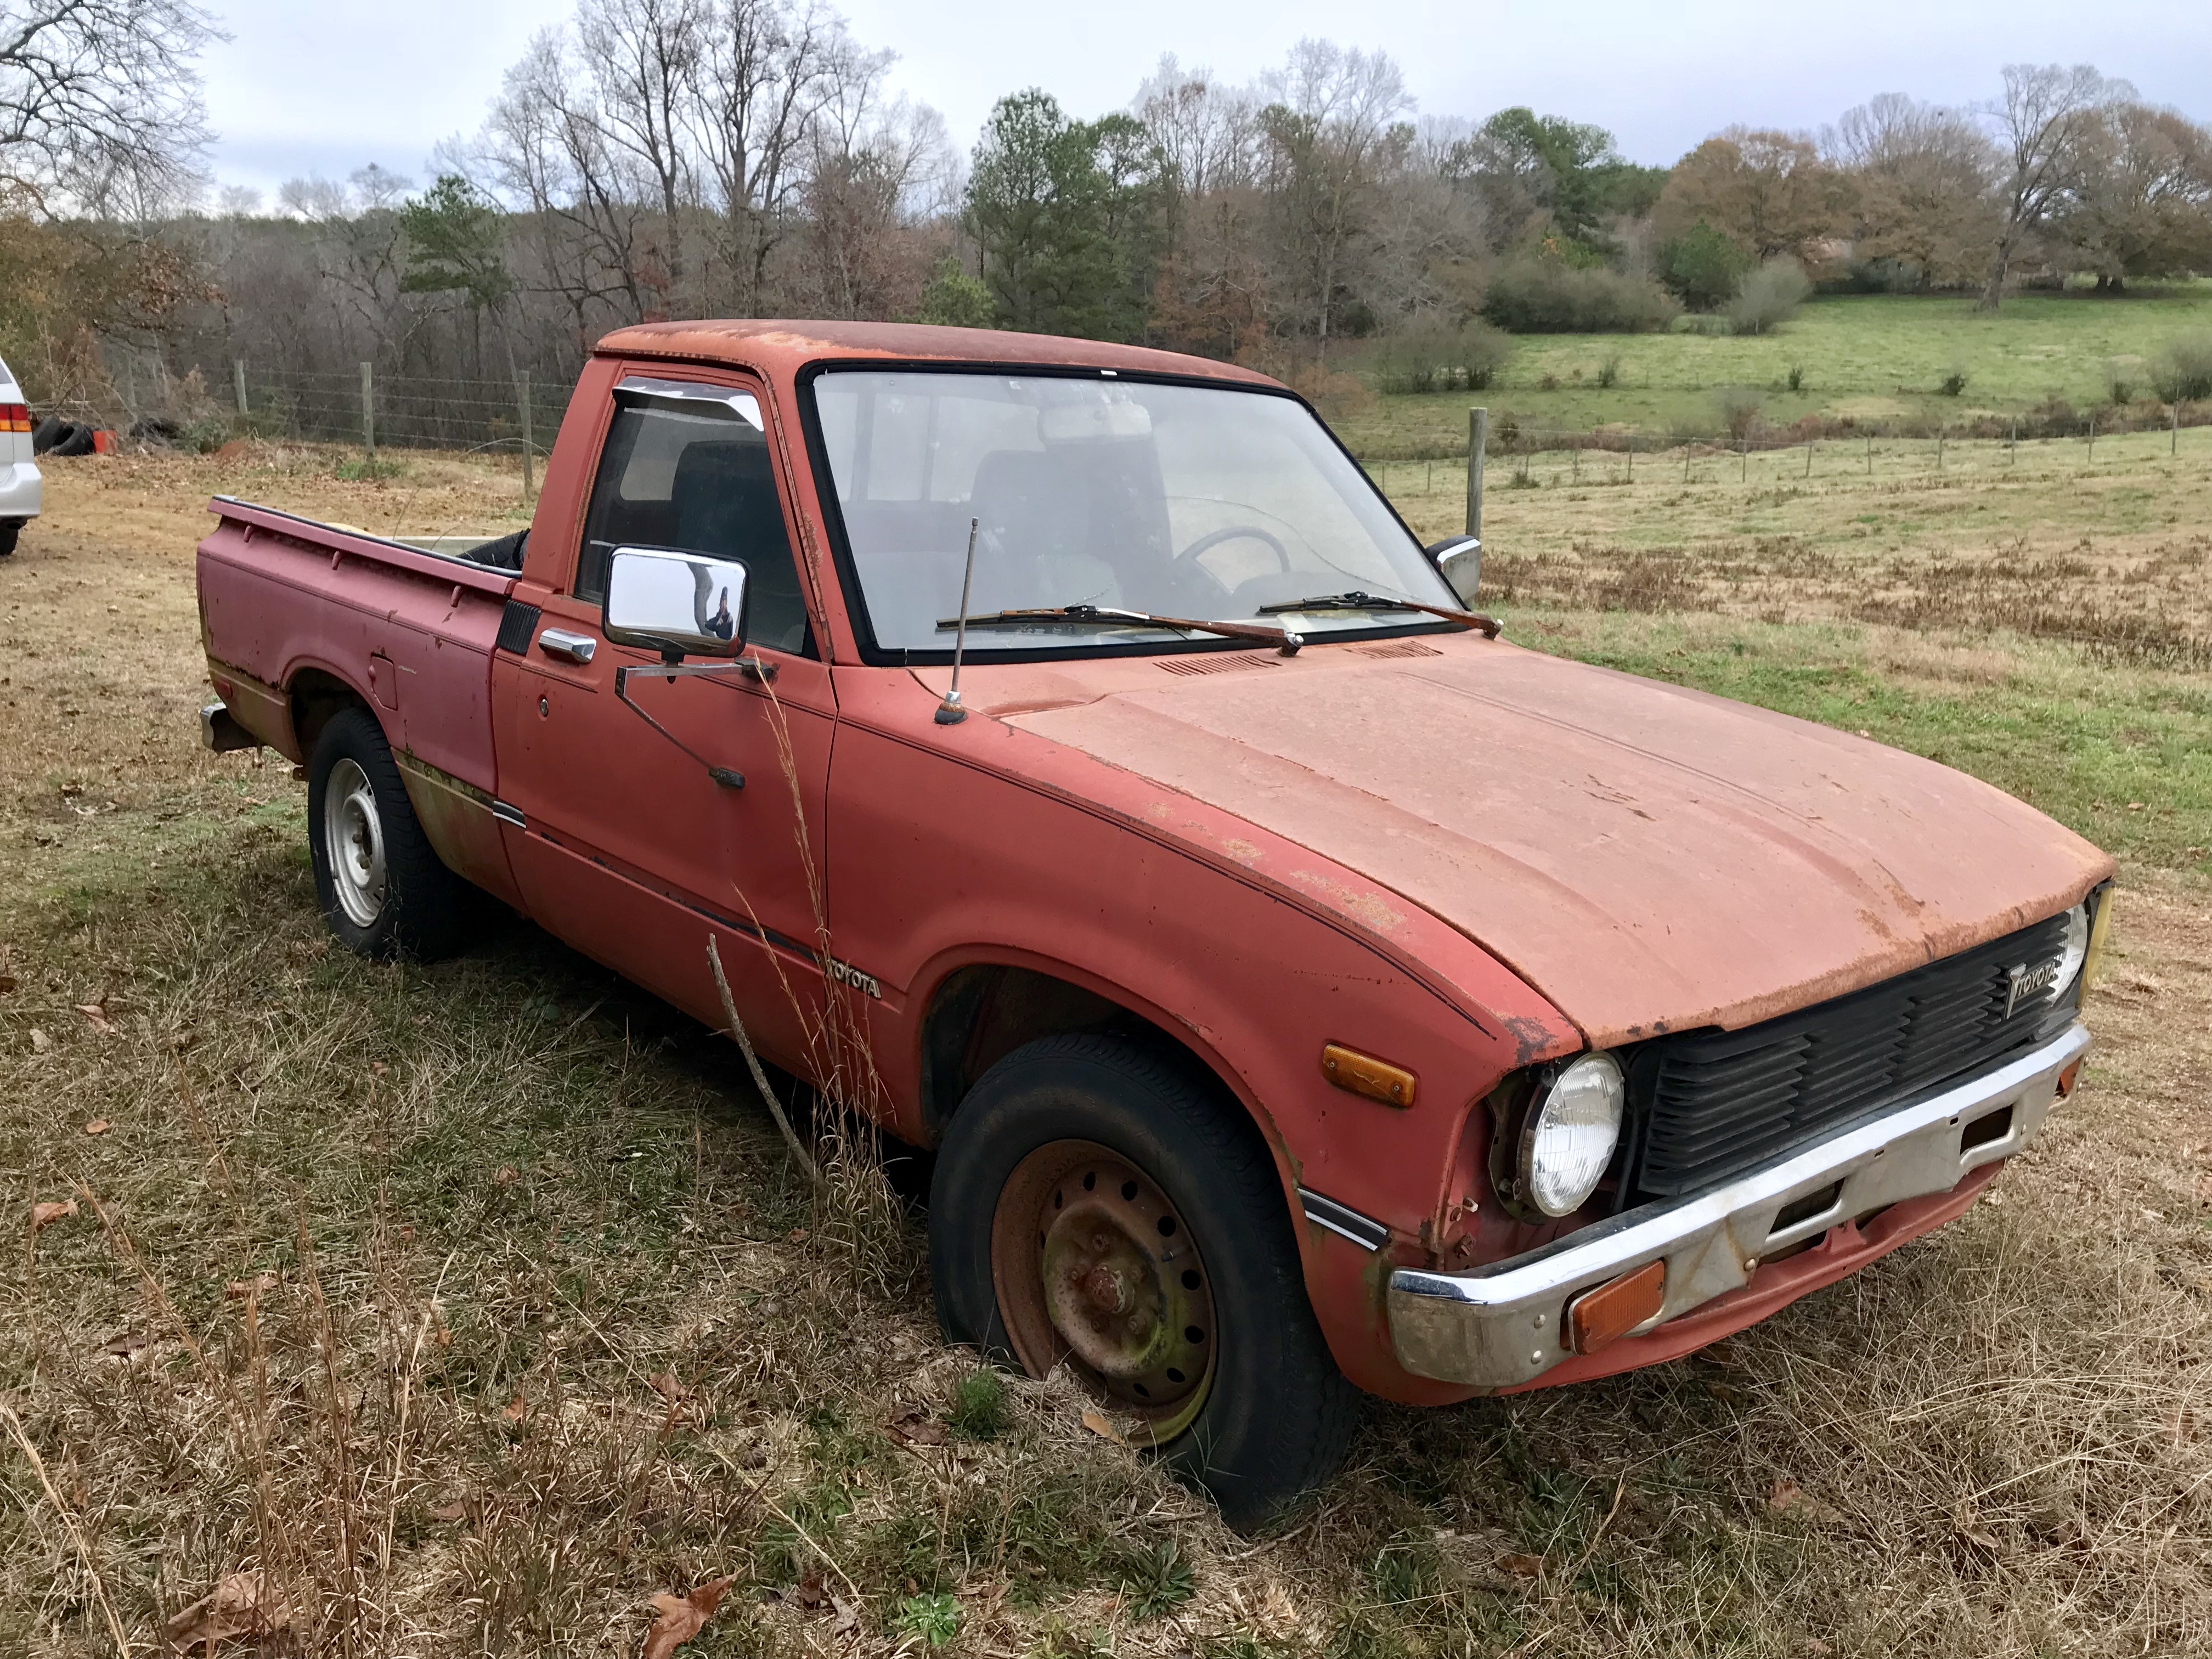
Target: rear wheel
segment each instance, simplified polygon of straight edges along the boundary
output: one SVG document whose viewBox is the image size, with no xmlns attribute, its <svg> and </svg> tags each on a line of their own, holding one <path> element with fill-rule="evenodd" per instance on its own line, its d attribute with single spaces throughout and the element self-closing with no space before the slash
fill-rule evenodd
<svg viewBox="0 0 2212 1659">
<path fill-rule="evenodd" d="M 1252 1126 L 1182 1063 L 1120 1040 L 1087 1035 L 1042 1038 L 991 1067 L 957 1112 L 939 1152 L 930 1201 L 931 1258 L 939 1316 L 946 1333 L 1041 1376 L 1064 1364 L 1186 1477 L 1212 1492 L 1232 1526 L 1256 1527 L 1335 1469 L 1357 1420 L 1358 1394 L 1335 1369 L 1310 1308 L 1274 1160 Z"/>
<path fill-rule="evenodd" d="M 361 955 L 380 958 L 404 955 L 428 958 L 450 954 L 464 942 L 468 887 L 437 858 L 417 821 L 380 726 L 365 708 L 354 705 L 332 717 L 318 738 L 309 771 L 309 836 L 319 901 L 325 921 L 340 941 Z"/>
<path fill-rule="evenodd" d="M 13 554 L 16 550 L 25 521 L 21 520 L 0 520 L 0 556 L 6 556 Z"/>
</svg>

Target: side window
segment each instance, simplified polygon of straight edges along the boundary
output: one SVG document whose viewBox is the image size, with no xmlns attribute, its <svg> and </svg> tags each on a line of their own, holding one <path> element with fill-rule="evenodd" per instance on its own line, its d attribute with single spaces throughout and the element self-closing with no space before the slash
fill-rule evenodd
<svg viewBox="0 0 2212 1659">
<path fill-rule="evenodd" d="M 812 654 L 797 564 L 778 501 L 769 450 L 751 398 L 737 393 L 726 404 L 695 398 L 661 398 L 623 392 L 605 441 L 588 506 L 574 595 L 590 603 L 604 600 L 610 555 L 616 547 L 636 546 L 702 553 L 743 562 L 749 573 L 748 639 L 756 645 L 795 654 Z"/>
</svg>

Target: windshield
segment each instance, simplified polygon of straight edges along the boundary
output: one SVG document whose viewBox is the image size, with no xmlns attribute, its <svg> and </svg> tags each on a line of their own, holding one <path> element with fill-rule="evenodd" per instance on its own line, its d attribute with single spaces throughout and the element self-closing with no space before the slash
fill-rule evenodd
<svg viewBox="0 0 2212 1659">
<path fill-rule="evenodd" d="M 971 519 L 978 526 L 969 613 L 1086 605 L 1188 619 L 1290 624 L 1306 635 L 1402 628 L 1420 619 L 1408 612 L 1336 611 L 1261 616 L 1261 607 L 1355 590 L 1449 607 L 1459 603 L 1361 471 L 1297 401 L 1262 392 L 1104 379 L 952 373 L 826 371 L 813 381 L 816 408 L 854 565 L 877 645 L 889 650 L 949 651 L 959 605 Z M 1206 637 L 1124 620 L 1000 625 L 969 635 L 969 654 Z"/>
</svg>

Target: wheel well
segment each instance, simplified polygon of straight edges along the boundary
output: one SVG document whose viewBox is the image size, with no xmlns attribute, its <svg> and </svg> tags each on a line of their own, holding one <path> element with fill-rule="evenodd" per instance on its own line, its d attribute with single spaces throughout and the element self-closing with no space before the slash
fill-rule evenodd
<svg viewBox="0 0 2212 1659">
<path fill-rule="evenodd" d="M 934 1139 L 975 1084 L 998 1060 L 1025 1043 L 1047 1036 L 1080 1032 L 1122 1036 L 1176 1057 L 1243 1117 L 1243 1109 L 1205 1060 L 1164 1027 L 1094 991 L 1037 970 L 1002 964 L 975 964 L 956 970 L 938 987 L 924 1023 L 921 1090 L 925 1120 Z"/>
<path fill-rule="evenodd" d="M 304 669 L 294 677 L 288 689 L 293 731 L 303 765 L 311 761 L 319 734 L 335 715 L 349 706 L 367 706 L 361 696 L 344 682 L 320 669 Z"/>
</svg>

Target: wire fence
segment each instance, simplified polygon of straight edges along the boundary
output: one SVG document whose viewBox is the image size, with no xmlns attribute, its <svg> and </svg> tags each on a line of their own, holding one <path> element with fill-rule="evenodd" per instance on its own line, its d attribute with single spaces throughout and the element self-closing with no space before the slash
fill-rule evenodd
<svg viewBox="0 0 2212 1659">
<path fill-rule="evenodd" d="M 456 450 L 494 449 L 542 456 L 549 447 L 566 404 L 567 390 L 519 375 L 514 381 L 377 374 L 368 364 L 357 374 L 261 372 L 246 364 L 234 363 L 226 385 L 214 388 L 225 421 L 256 435 L 361 445 L 369 452 L 380 447 Z"/>
<path fill-rule="evenodd" d="M 1851 479 L 1937 477 L 1955 472 L 1984 476 L 2118 461 L 2196 460 L 2212 465 L 2212 427 L 2183 420 L 2177 412 L 2164 426 L 2100 431 L 2093 417 L 2075 436 L 1854 435 L 1805 437 L 1770 432 L 1732 436 L 1645 434 L 1612 428 L 1574 429 L 1518 427 L 1490 432 L 1480 467 L 1485 491 L 1546 487 L 1735 483 L 1759 487 Z M 1464 494 L 1468 483 L 1468 449 L 1419 459 L 1361 457 L 1361 465 L 1387 495 Z"/>
</svg>

